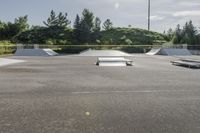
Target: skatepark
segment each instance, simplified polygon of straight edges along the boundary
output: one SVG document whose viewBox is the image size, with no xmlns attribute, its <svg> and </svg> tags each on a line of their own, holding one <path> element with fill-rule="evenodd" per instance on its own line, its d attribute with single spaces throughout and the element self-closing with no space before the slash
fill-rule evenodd
<svg viewBox="0 0 200 133">
<path fill-rule="evenodd" d="M 186 133 L 190 132 L 194 133 L 199 131 L 200 110 L 199 106 L 200 84 L 200 73 L 199 69 L 193 69 L 172 65 L 170 61 L 176 60 L 182 58 L 186 59 L 200 60 L 200 56 L 169 56 L 138 54 L 131 54 L 131 56 L 125 56 L 124 53 L 114 51 L 115 54 L 119 54 L 115 59 L 121 60 L 118 56 L 126 58 L 133 61 L 133 66 L 127 67 L 100 67 L 95 64 L 98 57 L 112 53 L 113 51 L 97 51 L 95 56 L 93 51 L 85 52 L 78 55 L 46 56 L 13 56 L 4 58 L 4 62 L 9 62 L 14 61 L 13 63 L 0 66 L 0 106 L 0 126 L 1 132 L 17 132 L 24 133 L 28 132 L 41 133 L 68 132 L 66 133 L 97 132 L 108 133 L 135 132 L 144 133 L 148 132 L 177 133 Z"/>
<path fill-rule="evenodd" d="M 0 133 L 200 133 L 200 22 L 200 1 L 196 0 L 164 0 L 160 1 L 144 0 L 71 0 L 29 1 L 25 0 L 13 1 L 1 1 L 0 8 L 1 15 L 0 20 Z"/>
<path fill-rule="evenodd" d="M 164 46 L 156 47 L 152 47 L 151 50 L 146 53 L 146 55 L 155 56 L 155 55 L 166 56 L 173 56 L 177 58 L 176 60 L 172 60 L 170 61 L 173 65 L 191 68 L 200 68 L 200 61 L 192 58 L 185 58 L 188 57 L 193 57 L 194 51 L 189 51 L 191 50 L 187 49 L 187 44 L 182 44 L 184 45 L 176 45 L 176 49 L 175 47 L 167 47 L 163 45 Z M 133 60 L 128 59 L 128 57 L 130 57 L 134 55 L 128 53 L 117 50 L 96 50 L 88 49 L 83 51 L 82 51 L 78 54 L 73 55 L 75 56 L 88 57 L 97 57 L 97 60 L 95 64 L 99 66 L 133 66 Z M 15 53 L 14 56 L 18 57 L 22 56 L 23 57 L 42 57 L 59 56 L 59 54 L 53 50 L 49 48 L 39 48 L 39 44 L 32 45 L 33 48 L 23 48 L 28 46 L 31 47 L 29 45 L 17 44 L 17 48 Z M 15 63 L 14 62 L 10 60 L 12 62 L 8 63 L 10 61 L 7 59 L 3 59 L 8 61 L 1 61 L 3 62 L 0 65 L 5 65 L 5 62 L 9 64 Z"/>
</svg>

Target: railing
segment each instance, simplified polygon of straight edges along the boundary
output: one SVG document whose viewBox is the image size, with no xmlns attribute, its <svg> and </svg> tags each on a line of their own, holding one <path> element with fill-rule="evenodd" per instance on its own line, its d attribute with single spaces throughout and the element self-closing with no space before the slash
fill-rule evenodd
<svg viewBox="0 0 200 133">
<path fill-rule="evenodd" d="M 16 45 L 0 45 L 0 54 L 8 54 L 13 53 L 18 49 L 46 49 L 48 48 L 54 50 L 58 52 L 65 53 L 78 53 L 85 50 L 90 49 L 94 49 L 98 50 L 103 49 L 107 49 L 120 50 L 131 53 L 144 53 L 148 52 L 151 48 L 187 48 L 191 50 L 193 50 L 194 53 L 199 53 L 200 47 L 200 45 L 171 45 L 167 44 L 161 45 L 52 45 L 32 44 L 18 44 Z"/>
</svg>

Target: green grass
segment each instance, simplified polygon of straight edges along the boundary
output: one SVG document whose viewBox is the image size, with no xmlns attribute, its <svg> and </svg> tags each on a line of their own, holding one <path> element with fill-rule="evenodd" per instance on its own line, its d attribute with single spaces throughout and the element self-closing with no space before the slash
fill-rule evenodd
<svg viewBox="0 0 200 133">
<path fill-rule="evenodd" d="M 13 54 L 15 52 L 16 46 L 15 44 L 10 42 L 11 41 L 0 41 L 0 55 L 6 55 Z"/>
</svg>

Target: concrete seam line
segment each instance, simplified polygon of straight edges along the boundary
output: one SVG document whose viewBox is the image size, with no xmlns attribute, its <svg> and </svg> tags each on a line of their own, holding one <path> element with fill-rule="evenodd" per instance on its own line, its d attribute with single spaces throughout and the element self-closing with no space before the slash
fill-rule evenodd
<svg viewBox="0 0 200 133">
<path fill-rule="evenodd" d="M 79 92 L 70 92 L 73 94 L 99 94 L 114 93 L 157 93 L 172 92 L 194 92 L 191 90 L 151 90 L 149 91 L 93 91 Z"/>
</svg>

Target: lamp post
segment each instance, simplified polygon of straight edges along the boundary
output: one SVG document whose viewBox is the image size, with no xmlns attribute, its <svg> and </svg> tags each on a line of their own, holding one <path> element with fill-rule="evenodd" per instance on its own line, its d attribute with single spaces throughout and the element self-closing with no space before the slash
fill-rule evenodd
<svg viewBox="0 0 200 133">
<path fill-rule="evenodd" d="M 151 4 L 150 0 L 148 0 L 148 30 L 150 30 L 150 18 L 151 12 L 150 14 L 151 10 Z"/>
</svg>

